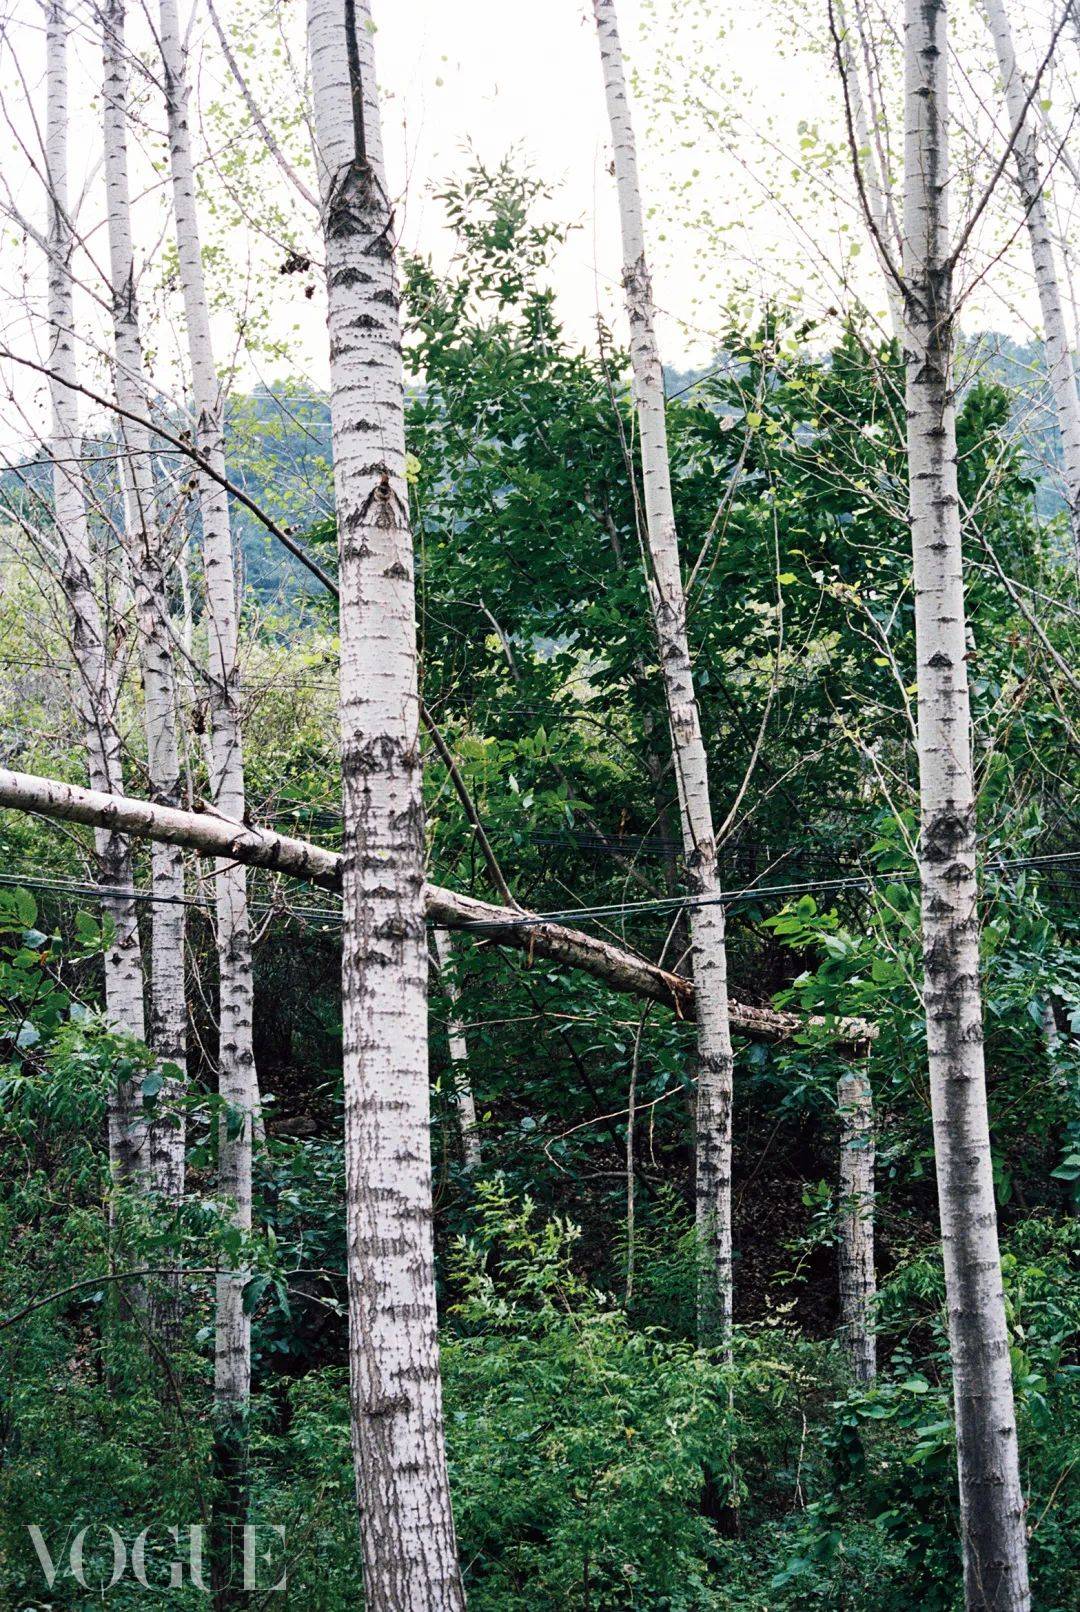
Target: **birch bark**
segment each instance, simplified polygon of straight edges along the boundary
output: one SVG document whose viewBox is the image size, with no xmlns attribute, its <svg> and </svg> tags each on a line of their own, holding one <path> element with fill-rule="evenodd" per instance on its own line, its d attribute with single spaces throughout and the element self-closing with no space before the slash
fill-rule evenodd
<svg viewBox="0 0 1080 1612">
<path fill-rule="evenodd" d="M 214 873 L 219 979 L 219 1092 L 223 1105 L 218 1147 L 218 1186 L 236 1228 L 246 1233 L 251 1227 L 253 1117 L 258 1097 L 253 1049 L 253 982 L 246 868 L 220 860 Z M 219 475 L 225 475 L 223 400 L 215 367 L 196 202 L 196 187 L 189 128 L 185 54 L 180 32 L 177 0 L 161 0 L 159 41 L 163 65 L 177 249 L 186 326 L 198 449 Z M 238 824 L 244 818 L 245 790 L 240 708 L 237 590 L 227 496 L 218 481 L 200 473 L 199 502 L 208 627 L 208 674 L 212 795 L 215 809 Z M 238 1506 L 251 1372 L 250 1320 L 241 1303 L 247 1273 L 240 1268 L 218 1278 L 215 1345 L 215 1403 L 218 1427 L 218 1454 L 228 1506 Z M 216 1574 L 223 1560 L 223 1541 L 218 1537 L 213 1548 Z"/>
<path fill-rule="evenodd" d="M 153 802 L 176 808 L 180 803 L 180 769 L 177 740 L 175 688 L 149 432 L 121 416 L 118 427 L 125 506 L 124 541 L 132 572 L 139 635 L 150 790 Z M 107 0 L 102 15 L 104 156 L 117 402 L 130 413 L 148 419 L 149 406 L 136 299 L 127 156 L 127 67 L 124 0 Z M 185 926 L 183 853 L 179 847 L 156 842 L 152 851 L 152 886 L 158 897 L 151 910 L 150 1046 L 160 1059 L 185 1071 L 187 1030 L 184 959 Z M 181 1083 L 166 1077 L 158 1100 L 163 1116 L 148 1123 L 148 1174 L 150 1187 L 174 1202 L 183 1196 L 185 1175 L 185 1125 L 178 1103 Z"/>
<path fill-rule="evenodd" d="M 1029 1606 L 1023 1495 L 1020 1482 L 1010 1357 L 997 1235 L 983 1054 L 977 902 L 975 817 L 952 371 L 952 264 L 948 254 L 947 10 L 945 0 L 906 0 L 905 35 L 906 111 L 904 237 L 909 490 L 914 568 L 921 828 L 919 848 L 924 958 L 924 996 L 956 1421 L 967 1608 L 1019 1612 Z"/>
<path fill-rule="evenodd" d="M 70 608 L 75 668 L 75 703 L 84 735 L 91 788 L 111 793 L 123 792 L 121 749 L 116 722 L 116 692 L 99 604 L 93 586 L 91 541 L 81 471 L 82 440 L 74 385 L 77 381 L 72 274 L 73 234 L 68 195 L 68 95 L 67 40 L 71 25 L 63 0 L 50 0 L 46 13 L 46 179 L 48 194 L 48 317 L 50 333 L 49 381 L 52 415 L 51 453 L 57 538 L 62 556 L 61 584 Z M 119 893 L 103 897 L 102 908 L 115 927 L 115 938 L 104 954 L 106 1009 L 110 1024 L 138 1039 L 145 1039 L 141 948 L 134 900 Z M 113 1174 L 119 1179 L 141 1178 L 146 1160 L 147 1137 L 140 1093 L 131 1081 L 123 1081 L 109 1098 L 109 1154 Z M 124 836 L 103 827 L 94 833 L 101 885 L 123 893 L 133 888 L 130 846 Z"/>
<path fill-rule="evenodd" d="M 413 560 L 405 478 L 404 399 L 398 296 L 374 67 L 373 27 L 368 0 L 308 0 L 308 27 L 327 276 L 333 446 L 340 551 L 341 723 L 343 802 L 343 1003 L 351 1417 L 367 1605 L 375 1612 L 449 1612 L 463 1607 L 445 1455 L 438 1352 L 431 1200 L 422 803 Z"/>
<path fill-rule="evenodd" d="M 464 1167 L 467 1174 L 475 1174 L 482 1166 L 482 1152 L 478 1128 L 475 1101 L 469 1074 L 468 1049 L 463 1028 L 457 1016 L 459 993 L 454 973 L 454 948 L 451 932 L 437 926 L 434 931 L 435 952 L 444 989 L 450 1004 L 451 1012 L 447 1027 L 455 1097 L 461 1138 Z"/>
<path fill-rule="evenodd" d="M 864 1069 L 847 1070 L 838 1083 L 838 1108 L 841 1132 L 840 1141 L 838 1255 L 840 1303 L 844 1342 L 850 1356 L 856 1380 L 861 1383 L 872 1382 L 876 1374 L 876 1340 L 872 1325 L 872 1308 L 876 1290 L 874 1250 L 874 1164 L 875 1152 L 872 1092 Z"/>
<path fill-rule="evenodd" d="M 1036 120 L 1029 106 L 1029 89 L 1017 63 L 1009 21 L 1003 0 L 983 0 L 983 9 L 993 37 L 1001 73 L 1010 131 L 1020 130 L 1014 146 L 1015 169 L 1043 323 L 1047 370 L 1053 398 L 1062 448 L 1064 477 L 1073 543 L 1080 556 L 1080 401 L 1045 201 L 1039 165 Z"/>
<path fill-rule="evenodd" d="M 728 1002 L 724 911 L 722 907 L 705 750 L 694 686 L 686 623 L 686 608 L 670 482 L 662 369 L 655 334 L 652 289 L 645 253 L 643 211 L 614 0 L 593 0 L 614 151 L 623 251 L 625 288 L 640 439 L 648 545 L 652 571 L 649 594 L 665 687 L 680 803 L 685 867 L 689 889 L 702 902 L 689 910 L 697 1005 L 696 1221 L 703 1258 L 698 1299 L 699 1330 L 702 1336 L 729 1339 L 732 1313 L 731 1242 L 731 1140 L 733 1077 Z"/>
</svg>

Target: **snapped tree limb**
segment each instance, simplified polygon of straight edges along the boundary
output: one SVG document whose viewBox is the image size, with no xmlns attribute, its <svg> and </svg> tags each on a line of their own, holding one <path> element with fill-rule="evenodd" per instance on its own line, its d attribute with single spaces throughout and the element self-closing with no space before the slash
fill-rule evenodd
<svg viewBox="0 0 1080 1612">
<path fill-rule="evenodd" d="M 324 889 L 340 891 L 342 858 L 331 850 L 260 827 L 235 822 L 216 813 L 185 811 L 126 796 L 107 794 L 47 778 L 0 768 L 0 807 L 117 831 L 134 837 L 182 846 L 201 856 L 227 859 L 285 874 Z M 661 968 L 608 941 L 570 927 L 428 883 L 426 893 L 427 918 L 442 928 L 473 930 L 492 942 L 583 971 L 619 993 L 656 1001 L 688 1019 L 695 1017 L 695 992 L 692 980 Z M 731 1000 L 731 1029 L 754 1040 L 778 1043 L 825 1021 Z M 876 1037 L 876 1027 L 859 1019 L 838 1020 L 836 1039 L 842 1049 L 856 1052 Z"/>
</svg>

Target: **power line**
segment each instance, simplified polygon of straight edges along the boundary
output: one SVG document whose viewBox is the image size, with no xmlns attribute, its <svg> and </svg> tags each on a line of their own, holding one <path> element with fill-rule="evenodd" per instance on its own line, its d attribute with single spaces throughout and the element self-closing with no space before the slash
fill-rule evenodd
<svg viewBox="0 0 1080 1612">
<path fill-rule="evenodd" d="M 178 905 L 208 913 L 213 911 L 213 904 L 206 899 L 163 895 L 145 888 L 108 886 L 68 879 L 0 874 L 0 887 L 22 888 L 62 898 L 71 897 L 94 900 L 128 900 L 144 903 Z M 253 913 L 314 921 L 327 920 L 341 922 L 341 909 L 286 906 L 270 903 L 254 904 L 249 908 Z"/>
<path fill-rule="evenodd" d="M 549 923 L 658 914 L 713 905 L 727 905 L 740 900 L 785 898 L 805 894 L 826 894 L 849 888 L 867 889 L 881 883 L 909 883 L 918 880 L 917 870 L 892 870 L 833 879 L 770 885 L 754 884 L 711 897 L 676 896 L 518 915 L 508 911 L 505 919 L 468 921 L 459 926 L 466 931 L 489 932 L 511 926 L 519 928 Z M 66 879 L 0 874 L 0 886 L 18 887 L 61 896 L 180 904 L 209 912 L 211 903 L 192 897 L 167 897 L 145 889 L 112 887 Z M 1036 870 L 1080 862 L 1080 850 L 1016 858 L 994 858 L 987 870 Z M 344 919 L 340 908 L 297 907 L 263 903 L 252 907 L 255 912 L 307 921 L 339 923 Z"/>
<path fill-rule="evenodd" d="M 548 922 L 565 922 L 592 919 L 615 919 L 628 916 L 663 914 L 715 905 L 725 906 L 740 900 L 783 897 L 805 894 L 828 894 L 847 889 L 867 889 L 881 883 L 908 883 L 918 880 L 918 871 L 913 869 L 884 871 L 779 885 L 754 884 L 714 896 L 671 896 L 529 914 L 513 918 L 514 927 L 525 927 Z M 987 869 L 1035 869 L 1080 861 L 1080 851 L 1008 859 L 995 857 Z M 506 927 L 506 920 L 468 922 L 463 928 L 489 931 Z"/>
</svg>

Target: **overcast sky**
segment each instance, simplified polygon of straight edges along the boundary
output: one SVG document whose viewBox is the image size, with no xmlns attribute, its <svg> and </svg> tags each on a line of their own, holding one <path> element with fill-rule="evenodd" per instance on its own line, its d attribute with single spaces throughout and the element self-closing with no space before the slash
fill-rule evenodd
<svg viewBox="0 0 1080 1612">
<path fill-rule="evenodd" d="M 377 54 L 389 125 L 395 132 L 393 164 L 404 187 L 403 239 L 438 252 L 440 208 L 430 195 L 433 184 L 463 167 L 466 140 L 489 162 L 516 145 L 533 161 L 539 174 L 559 186 L 558 216 L 580 224 L 560 263 L 559 296 L 567 321 L 585 336 L 600 309 L 610 322 L 618 318 L 620 257 L 614 187 L 608 168 L 610 145 L 592 7 L 579 0 L 400 0 L 378 6 Z M 648 107 L 634 107 L 646 204 L 656 208 L 650 242 L 658 302 L 680 314 L 660 326 L 665 355 L 675 365 L 710 356 L 714 327 L 701 328 L 693 317 L 704 276 L 710 274 L 664 191 L 679 137 L 674 128 L 651 129 Z M 828 105 L 822 83 L 776 49 L 776 30 L 760 0 L 739 6 L 715 0 L 716 30 L 705 46 L 729 69 L 746 75 L 749 95 L 761 92 L 764 114 L 788 105 L 792 129 L 797 117 L 816 120 Z M 666 44 L 662 28 L 638 0 L 619 0 L 620 32 L 627 57 L 648 71 L 652 52 Z M 674 159 L 674 172 L 687 174 L 722 157 L 718 138 L 714 150 L 682 151 Z M 658 7 L 661 20 L 676 9 L 666 0 Z M 738 206 L 736 195 L 715 202 Z"/>
<path fill-rule="evenodd" d="M 800 144 L 808 126 L 842 140 L 835 71 L 807 34 L 824 38 L 825 0 L 619 0 L 624 49 L 647 83 L 634 108 L 648 225 L 663 354 L 676 368 L 705 362 L 715 350 L 723 303 L 735 286 L 770 297 L 806 294 L 809 307 L 850 306 L 853 292 L 884 310 L 884 291 L 855 207 L 845 158 L 824 179 Z M 373 0 L 391 184 L 399 200 L 398 223 L 404 246 L 445 258 L 447 245 L 436 188 L 467 165 L 466 143 L 492 163 L 515 147 L 557 191 L 555 216 L 578 225 L 558 263 L 559 309 L 576 338 L 589 341 L 598 311 L 620 332 L 620 254 L 608 131 L 591 5 L 585 0 Z M 0 165 L 29 217 L 42 219 L 42 186 L 18 146 L 35 147 L 44 101 L 41 13 L 38 0 L 0 0 L 5 33 L 0 78 L 11 127 L 1 133 Z M 99 109 L 100 46 L 92 0 L 69 0 L 80 31 L 72 66 L 72 163 L 75 186 L 92 177 L 85 227 L 102 252 Z M 10 235 L 0 262 L 3 334 L 13 346 L 33 344 L 44 329 L 41 253 Z M 281 365 L 326 385 L 326 342 L 318 292 L 306 301 L 302 283 L 280 279 L 270 267 L 279 329 L 300 324 L 294 351 Z M 270 62 L 278 17 L 302 62 L 304 0 L 216 0 L 233 37 Z M 965 315 L 968 323 L 1025 333 L 1035 303 L 1024 283 L 1026 253 L 1013 246 L 1011 278 L 999 265 Z M 990 47 L 973 8 L 958 11 L 956 82 L 962 123 L 975 82 L 975 120 L 996 97 L 985 71 Z M 203 138 L 202 107 L 232 85 L 204 6 L 198 1 L 193 25 L 194 129 Z M 44 429 L 45 388 L 15 373 L 18 406 L 3 423 L 6 441 Z M 144 164 L 149 213 L 136 221 L 137 238 L 149 248 L 151 279 L 167 232 L 161 183 Z M 678 114 L 712 72 L 723 82 L 712 104 L 740 111 L 734 134 Z M 157 12 L 154 0 L 129 0 L 129 39 L 155 60 L 145 15 Z M 232 229 L 224 240 L 230 273 L 242 287 L 253 231 Z M 655 61 L 665 55 L 674 62 L 675 106 L 667 109 L 655 89 Z M 160 384 L 176 386 L 166 349 L 183 347 L 181 327 L 160 330 Z M 1050 0 L 1029 0 L 1018 16 L 1039 20 Z M 241 384 L 275 373 L 243 361 Z M 1009 229 L 1022 234 L 1004 185 L 1002 207 Z M 102 312 L 86 297 L 80 307 L 88 331 Z M 235 317 L 220 338 L 218 360 L 227 361 Z M 160 93 L 149 95 L 148 115 L 161 128 Z M 245 114 L 238 108 L 238 136 L 253 139 Z M 898 85 L 891 92 L 894 127 L 901 123 Z M 97 358 L 109 343 L 103 328 Z M 282 182 L 271 168 L 264 183 Z"/>
</svg>

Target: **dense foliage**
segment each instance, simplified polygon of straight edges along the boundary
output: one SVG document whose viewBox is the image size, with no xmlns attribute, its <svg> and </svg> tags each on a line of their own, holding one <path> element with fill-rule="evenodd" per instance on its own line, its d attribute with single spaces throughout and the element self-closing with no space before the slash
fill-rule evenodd
<svg viewBox="0 0 1080 1612">
<path fill-rule="evenodd" d="M 730 896 L 733 993 L 823 1014 L 826 1026 L 782 1047 L 738 1046 L 735 1149 L 736 1339 L 732 1364 L 693 1345 L 692 1044 L 688 1026 L 553 966 L 462 937 L 454 965 L 457 1005 L 433 973 L 433 1142 L 448 1432 L 462 1565 L 475 1609 L 942 1608 L 958 1605 L 955 1481 L 923 1034 L 914 860 L 913 635 L 899 355 L 853 323 L 828 351 L 811 325 L 777 309 L 756 329 L 732 328 L 714 367 L 670 399 L 669 424 L 696 665 Z M 178 1217 L 110 1187 L 101 1139 L 109 1081 L 134 1069 L 151 1110 L 162 1090 L 145 1050 L 107 1033 L 100 1012 L 101 929 L 78 891 L 85 846 L 34 821 L 6 819 L 0 830 L 0 1237 L 5 1249 L 0 1340 L 0 1598 L 11 1607 L 88 1605 L 64 1549 L 85 1524 L 87 1578 L 109 1581 L 114 1527 L 129 1546 L 148 1525 L 147 1578 L 167 1586 L 174 1526 L 197 1524 L 214 1501 L 207 1456 L 213 1266 L 245 1258 L 256 1348 L 252 1518 L 286 1530 L 267 1581 L 288 1565 L 290 1604 L 332 1609 L 358 1604 L 345 1362 L 337 911 L 329 897 L 257 879 L 257 1053 L 269 1124 L 257 1165 L 255 1232 L 243 1250 L 214 1199 L 213 964 L 204 885 L 191 880 L 192 1055 L 188 1197 Z M 625 362 L 604 331 L 582 352 L 561 331 L 550 279 L 561 240 L 541 186 L 509 167 L 471 170 L 444 198 L 459 250 L 448 274 L 409 263 L 410 469 L 416 526 L 423 690 L 517 899 L 547 913 L 603 907 L 595 927 L 671 965 L 682 955 L 675 790 L 648 607 Z M 975 343 L 959 421 L 983 872 L 984 976 L 992 1127 L 1036 1592 L 1046 1612 L 1077 1605 L 1080 1282 L 1075 1213 L 1080 1170 L 1080 957 L 1077 952 L 1075 715 L 1056 660 L 1075 651 L 1076 588 L 1010 423 L 1008 393 L 980 373 Z M 249 552 L 245 655 L 249 798 L 254 816 L 333 845 L 338 824 L 332 611 L 262 539 Z M 857 1013 L 880 1026 L 869 1061 L 878 1136 L 879 1382 L 857 1389 L 836 1339 L 836 1081 L 845 1066 L 827 1036 L 830 1016 Z M 230 447 L 248 486 L 333 559 L 324 416 L 284 394 L 235 404 Z M 13 564 L 0 618 L 3 657 L 15 664 L 0 710 L 8 763 L 81 776 L 59 634 L 27 612 L 28 587 Z M 484 860 L 444 768 L 431 752 L 426 777 L 431 876 L 490 896 Z M 124 1270 L 153 1285 L 171 1264 L 185 1268 L 184 1339 L 167 1359 L 142 1336 Z M 477 1179 L 463 1170 L 446 1029 L 463 1023 L 485 1164 Z M 133 793 L 141 792 L 138 688 L 124 693 Z M 187 762 L 193 798 L 204 788 L 195 691 Z M 47 1601 L 29 1525 L 37 1526 L 59 1569 Z M 110 1606 L 148 1604 L 131 1571 L 108 1593 Z M 627 1126 L 631 1100 L 636 1150 L 628 1221 Z"/>
</svg>

